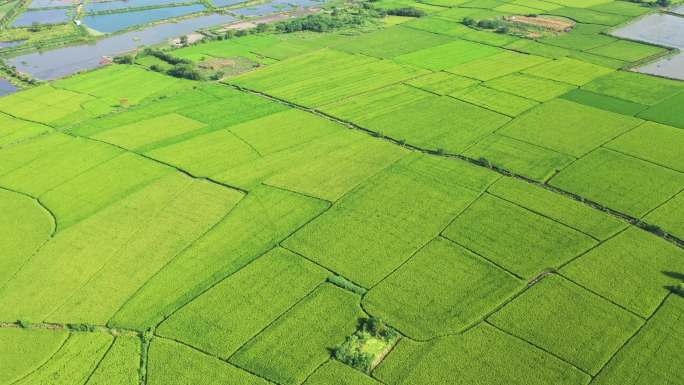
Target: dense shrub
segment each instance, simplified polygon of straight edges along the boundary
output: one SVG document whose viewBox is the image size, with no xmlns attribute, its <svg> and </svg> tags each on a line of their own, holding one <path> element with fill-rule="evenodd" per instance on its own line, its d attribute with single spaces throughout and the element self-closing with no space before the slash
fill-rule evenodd
<svg viewBox="0 0 684 385">
<path fill-rule="evenodd" d="M 387 10 L 385 14 L 397 16 L 414 17 L 422 17 L 426 15 L 426 13 L 422 10 L 417 9 L 412 7 L 404 7 L 406 8 L 391 9 Z"/>
</svg>

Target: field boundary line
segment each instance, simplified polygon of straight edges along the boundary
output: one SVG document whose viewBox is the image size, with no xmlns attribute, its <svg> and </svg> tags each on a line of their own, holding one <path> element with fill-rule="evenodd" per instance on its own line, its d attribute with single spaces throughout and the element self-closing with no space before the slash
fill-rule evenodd
<svg viewBox="0 0 684 385">
<path fill-rule="evenodd" d="M 329 200 L 304 193 L 280 186 L 270 184 L 266 182 L 262 182 L 261 184 L 265 186 L 266 186 L 286 192 L 287 192 L 299 195 L 312 199 L 321 201 L 330 204 L 328 205 L 333 205 L 331 204 L 335 203 Z"/>
<path fill-rule="evenodd" d="M 102 363 L 105 359 L 112 349 L 117 340 L 118 337 L 114 337 L 103 355 L 93 369 L 86 379 L 83 383 L 83 385 L 87 385 L 90 380 L 95 373 L 99 368 Z"/>
</svg>

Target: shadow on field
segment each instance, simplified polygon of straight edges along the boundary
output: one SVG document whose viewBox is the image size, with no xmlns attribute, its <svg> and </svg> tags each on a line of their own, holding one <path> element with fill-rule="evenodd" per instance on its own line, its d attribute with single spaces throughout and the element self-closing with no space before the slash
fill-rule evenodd
<svg viewBox="0 0 684 385">
<path fill-rule="evenodd" d="M 662 273 L 667 276 L 676 280 L 681 281 L 680 285 L 668 285 L 664 287 L 676 294 L 684 297 L 684 274 L 676 272 L 668 271 L 663 271 Z"/>
</svg>

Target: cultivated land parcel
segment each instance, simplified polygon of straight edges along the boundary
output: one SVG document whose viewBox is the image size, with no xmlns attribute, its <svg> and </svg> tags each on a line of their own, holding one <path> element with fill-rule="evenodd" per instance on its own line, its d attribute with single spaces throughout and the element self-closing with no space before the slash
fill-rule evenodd
<svg viewBox="0 0 684 385">
<path fill-rule="evenodd" d="M 423 18 L 394 17 L 383 27 L 367 33 L 268 33 L 200 44 L 167 53 L 196 62 L 240 57 L 262 63 L 251 71 L 212 82 L 180 79 L 147 69 L 147 64 L 113 65 L 0 98 L 0 385 L 499 385 L 684 385 L 684 298 L 679 288 L 684 272 L 684 83 L 627 71 L 633 65 L 667 53 L 664 48 L 613 38 L 604 32 L 654 9 L 633 2 L 605 0 L 381 0 L 373 6 L 389 9 L 412 7 L 428 12 Z M 360 319 L 381 318 L 394 333 L 396 345 L 375 347 L 379 355 L 370 370 L 358 370 L 335 358 L 332 350 L 358 331 Z M 533 39 L 466 26 L 468 18 L 479 20 L 522 14 L 566 17 L 577 22 L 572 31 Z"/>
</svg>

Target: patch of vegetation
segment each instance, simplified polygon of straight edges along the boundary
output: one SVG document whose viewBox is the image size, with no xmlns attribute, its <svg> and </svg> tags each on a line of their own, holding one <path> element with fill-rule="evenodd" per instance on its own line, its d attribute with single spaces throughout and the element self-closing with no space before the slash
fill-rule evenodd
<svg viewBox="0 0 684 385">
<path fill-rule="evenodd" d="M 327 281 L 339 287 L 361 295 L 364 295 L 367 291 L 366 289 L 358 285 L 357 285 L 343 277 L 339 275 L 328 276 Z"/>
<path fill-rule="evenodd" d="M 364 372 L 370 372 L 384 357 L 399 339 L 399 335 L 394 330 L 390 328 L 379 318 L 371 317 L 360 321 L 358 331 L 347 338 L 344 342 L 333 349 L 333 356 L 338 360 Z"/>
</svg>

